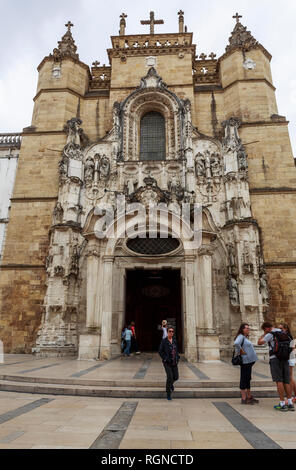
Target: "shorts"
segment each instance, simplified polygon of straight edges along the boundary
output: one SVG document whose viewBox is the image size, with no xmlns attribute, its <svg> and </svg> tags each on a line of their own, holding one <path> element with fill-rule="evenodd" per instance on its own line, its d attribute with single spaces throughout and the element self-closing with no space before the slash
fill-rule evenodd
<svg viewBox="0 0 296 470">
<path fill-rule="evenodd" d="M 276 358 L 274 358 L 269 361 L 272 380 L 275 382 L 281 382 L 287 384 L 291 383 L 290 382 L 289 361 L 282 361 Z"/>
<path fill-rule="evenodd" d="M 290 367 L 294 367 L 295 365 L 296 360 L 294 357 L 293 359 L 289 359 L 289 365 Z"/>
</svg>

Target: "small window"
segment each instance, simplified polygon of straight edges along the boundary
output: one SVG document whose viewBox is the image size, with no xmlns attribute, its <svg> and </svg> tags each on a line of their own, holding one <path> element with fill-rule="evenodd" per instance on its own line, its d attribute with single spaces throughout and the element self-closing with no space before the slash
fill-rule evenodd
<svg viewBox="0 0 296 470">
<path fill-rule="evenodd" d="M 143 116 L 141 120 L 140 133 L 140 160 L 165 160 L 165 122 L 164 117 L 160 113 L 156 112 L 149 112 Z"/>
</svg>

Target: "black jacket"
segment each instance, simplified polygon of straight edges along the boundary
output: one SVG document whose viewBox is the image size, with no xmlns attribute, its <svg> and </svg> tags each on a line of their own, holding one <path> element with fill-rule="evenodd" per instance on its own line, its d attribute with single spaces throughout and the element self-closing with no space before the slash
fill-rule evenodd
<svg viewBox="0 0 296 470">
<path fill-rule="evenodd" d="M 169 340 L 167 338 L 163 338 L 160 344 L 159 351 L 158 351 L 164 363 L 166 363 L 170 365 L 172 365 L 172 358 L 170 344 Z M 177 364 L 180 358 L 180 357 L 178 353 L 178 349 L 176 340 L 174 337 L 173 339 L 176 349 L 176 362 Z"/>
</svg>

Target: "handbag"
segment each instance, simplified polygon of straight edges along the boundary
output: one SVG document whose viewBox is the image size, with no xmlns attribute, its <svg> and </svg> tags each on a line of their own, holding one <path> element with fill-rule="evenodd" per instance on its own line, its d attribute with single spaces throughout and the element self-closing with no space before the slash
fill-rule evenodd
<svg viewBox="0 0 296 470">
<path fill-rule="evenodd" d="M 241 354 L 235 355 L 235 347 L 233 350 L 232 361 L 232 365 L 237 366 L 241 366 L 243 364 L 243 360 Z M 241 345 L 240 349 L 242 349 L 242 348 L 244 341 L 245 338 L 244 338 Z"/>
</svg>

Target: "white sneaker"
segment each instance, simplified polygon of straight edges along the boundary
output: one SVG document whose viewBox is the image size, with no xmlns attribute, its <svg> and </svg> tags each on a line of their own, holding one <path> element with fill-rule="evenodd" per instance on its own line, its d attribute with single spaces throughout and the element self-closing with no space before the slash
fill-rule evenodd
<svg viewBox="0 0 296 470">
<path fill-rule="evenodd" d="M 136 354 L 141 354 L 141 352 L 139 351 L 137 351 Z"/>
</svg>

